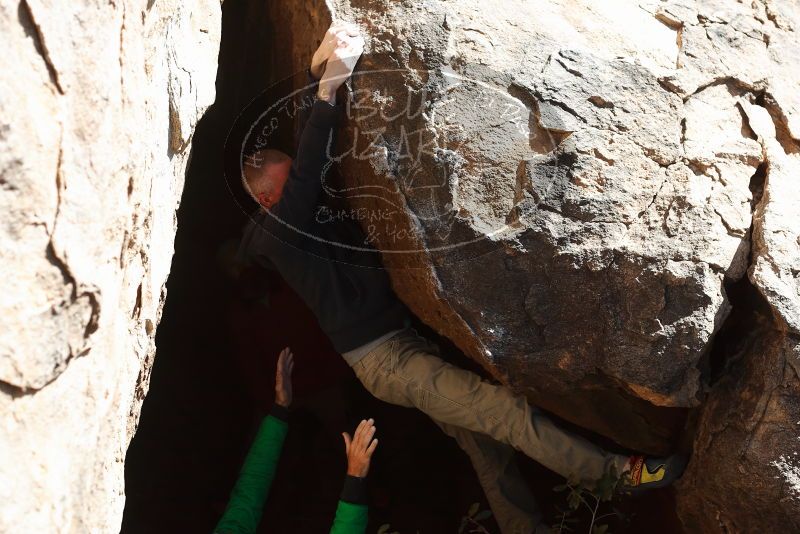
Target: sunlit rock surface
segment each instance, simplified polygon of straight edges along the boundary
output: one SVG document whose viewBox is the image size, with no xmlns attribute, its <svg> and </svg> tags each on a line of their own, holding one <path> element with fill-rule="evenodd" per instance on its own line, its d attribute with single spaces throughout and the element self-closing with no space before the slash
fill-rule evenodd
<svg viewBox="0 0 800 534">
<path fill-rule="evenodd" d="M 768 163 L 763 193 L 754 213 L 752 259 L 748 275 L 753 287 L 750 303 L 754 308 L 741 322 L 741 335 L 731 345 L 727 363 L 701 411 L 694 449 L 694 460 L 678 489 L 679 512 L 690 530 L 700 532 L 753 532 L 770 529 L 779 532 L 800 531 L 800 344 L 800 220 L 800 171 L 800 146 L 783 120 L 760 106 L 742 103 L 747 120 L 762 146 Z"/>
<path fill-rule="evenodd" d="M 96 5 L 26 0 L 2 3 L 0 16 L 4 47 L 0 88 L 0 233 L 2 276 L 0 347 L 0 532 L 118 532 L 124 503 L 123 462 L 148 385 L 154 350 L 154 335 L 165 296 L 164 287 L 172 257 L 176 209 L 180 199 L 192 133 L 205 108 L 213 102 L 220 27 L 220 4 L 213 0 L 190 3 L 130 1 Z"/>
</svg>

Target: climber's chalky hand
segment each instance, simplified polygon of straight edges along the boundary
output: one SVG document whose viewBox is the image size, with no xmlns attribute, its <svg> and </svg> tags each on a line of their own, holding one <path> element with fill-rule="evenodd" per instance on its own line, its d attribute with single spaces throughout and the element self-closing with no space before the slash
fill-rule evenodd
<svg viewBox="0 0 800 534">
<path fill-rule="evenodd" d="M 322 43 L 314 55 L 310 69 L 312 75 L 320 78 L 317 97 L 330 103 L 335 103 L 335 92 L 351 75 L 356 64 L 364 49 L 364 40 L 356 26 L 348 23 L 334 23 L 326 34 Z"/>
<path fill-rule="evenodd" d="M 313 55 L 310 68 L 310 73 L 314 78 L 319 79 L 323 76 L 325 69 L 326 63 L 335 49 L 339 47 L 341 41 L 348 37 L 356 37 L 360 34 L 357 26 L 351 23 L 338 21 L 331 24 L 324 37 L 320 45 Z"/>
</svg>

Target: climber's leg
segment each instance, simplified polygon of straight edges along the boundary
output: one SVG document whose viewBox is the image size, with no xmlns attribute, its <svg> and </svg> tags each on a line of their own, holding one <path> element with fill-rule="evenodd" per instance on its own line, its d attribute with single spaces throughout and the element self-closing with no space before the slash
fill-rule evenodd
<svg viewBox="0 0 800 534">
<path fill-rule="evenodd" d="M 550 532 L 542 522 L 542 515 L 530 490 L 522 478 L 515 460 L 515 451 L 511 446 L 497 441 L 486 435 L 448 424 L 435 421 L 445 433 L 453 437 L 462 449 L 467 453 L 476 472 L 496 521 L 502 534 L 530 534 L 536 532 Z"/>
<path fill-rule="evenodd" d="M 627 465 L 628 457 L 608 453 L 586 439 L 561 429 L 535 407 L 529 405 L 524 397 L 513 395 L 508 388 L 491 384 L 482 380 L 478 375 L 447 363 L 437 356 L 438 347 L 417 334 L 414 329 L 406 329 L 374 349 L 353 366 L 355 373 L 367 389 L 378 398 L 399 405 L 418 408 L 434 420 L 486 434 L 501 442 L 509 444 L 550 469 L 566 477 L 573 474 L 583 481 L 597 481 L 612 465 L 619 474 Z"/>
</svg>

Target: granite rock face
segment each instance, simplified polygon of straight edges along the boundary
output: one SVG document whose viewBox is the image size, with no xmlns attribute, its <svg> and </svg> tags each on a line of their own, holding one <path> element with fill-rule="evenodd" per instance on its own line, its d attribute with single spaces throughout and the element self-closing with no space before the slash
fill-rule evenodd
<svg viewBox="0 0 800 534">
<path fill-rule="evenodd" d="M 688 527 L 752 531 L 757 526 L 796 526 L 797 511 L 797 343 L 800 210 L 798 206 L 800 99 L 795 89 L 800 72 L 800 6 L 792 1 L 614 2 L 401 2 L 334 0 L 271 4 L 272 18 L 287 23 L 275 33 L 276 79 L 304 69 L 317 43 L 297 35 L 322 35 L 332 18 L 356 22 L 364 31 L 368 46 L 353 83 L 349 120 L 335 153 L 343 179 L 325 189 L 330 196 L 349 198 L 350 212 L 381 250 L 397 293 L 421 319 L 449 338 L 497 378 L 554 413 L 632 448 L 660 454 L 675 450 L 687 412 L 700 414 L 694 456 L 679 505 Z M 750 318 L 718 339 L 733 307 L 728 292 L 743 286 L 761 296 L 742 299 L 736 315 Z M 749 495 L 773 513 L 768 521 L 744 498 Z"/>
<path fill-rule="evenodd" d="M 214 99 L 221 16 L 219 2 L 129 1 L 101 5 L 26 0 L 3 3 L 0 16 L 4 45 L 0 91 L 0 193 L 3 288 L 0 305 L 4 325 L 0 331 L 0 532 L 118 532 L 124 502 L 123 462 L 147 388 L 154 352 L 154 335 L 165 296 L 164 286 L 170 267 L 176 223 L 175 213 L 180 199 L 191 138 L 197 120 Z"/>
</svg>

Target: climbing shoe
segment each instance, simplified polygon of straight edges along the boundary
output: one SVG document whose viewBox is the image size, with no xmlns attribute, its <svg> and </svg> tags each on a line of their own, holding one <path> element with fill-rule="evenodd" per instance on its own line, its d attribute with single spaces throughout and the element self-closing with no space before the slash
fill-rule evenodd
<svg viewBox="0 0 800 534">
<path fill-rule="evenodd" d="M 630 470 L 625 472 L 621 488 L 625 492 L 635 493 L 668 486 L 682 475 L 685 469 L 688 459 L 685 455 L 677 454 L 664 458 L 655 458 L 636 455 L 630 457 Z"/>
</svg>

